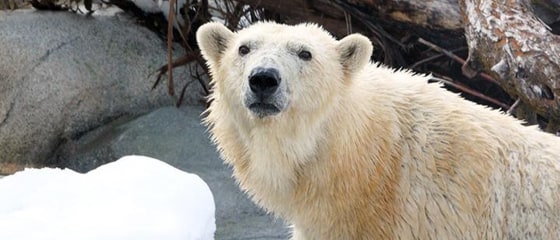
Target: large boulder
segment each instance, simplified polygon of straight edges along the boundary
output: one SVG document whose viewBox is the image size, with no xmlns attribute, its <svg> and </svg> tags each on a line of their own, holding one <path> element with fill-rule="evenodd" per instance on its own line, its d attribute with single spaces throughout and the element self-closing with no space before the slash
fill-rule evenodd
<svg viewBox="0 0 560 240">
<path fill-rule="evenodd" d="M 150 90 L 155 78 L 154 71 L 166 61 L 166 46 L 160 37 L 121 15 L 111 16 L 89 16 L 63 12 L 45 12 L 29 10 L 0 11 L 0 174 L 8 174 L 27 166 L 59 165 L 46 159 L 53 159 L 53 152 L 61 143 L 77 138 L 85 132 L 113 119 L 123 116 L 134 116 L 160 106 L 174 104 L 175 98 L 168 96 L 163 86 L 153 91 Z M 195 103 L 201 99 L 202 92 L 199 84 L 191 84 L 186 103 Z M 173 73 L 179 88 L 191 76 L 185 68 L 179 68 Z"/>
</svg>

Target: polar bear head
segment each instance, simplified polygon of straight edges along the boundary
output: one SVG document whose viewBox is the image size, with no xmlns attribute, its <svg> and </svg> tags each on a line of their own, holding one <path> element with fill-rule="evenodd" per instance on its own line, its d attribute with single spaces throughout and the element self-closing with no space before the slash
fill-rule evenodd
<svg viewBox="0 0 560 240">
<path fill-rule="evenodd" d="M 369 61 L 372 50 L 371 42 L 364 36 L 357 34 L 350 35 L 340 40 L 336 40 L 326 31 L 314 24 L 301 24 L 293 26 L 269 22 L 259 22 L 237 32 L 232 32 L 220 23 L 208 23 L 200 27 L 197 33 L 197 40 L 203 56 L 206 60 L 211 74 L 214 93 L 212 97 L 233 111 L 245 112 L 256 121 L 266 119 L 282 118 L 282 116 L 309 114 L 326 110 L 352 83 L 353 75 L 364 67 Z"/>
</svg>

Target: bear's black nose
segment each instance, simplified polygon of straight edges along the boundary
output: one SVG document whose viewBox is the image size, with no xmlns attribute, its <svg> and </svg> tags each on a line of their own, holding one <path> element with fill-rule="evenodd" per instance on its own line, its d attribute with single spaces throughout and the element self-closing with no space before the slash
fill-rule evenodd
<svg viewBox="0 0 560 240">
<path fill-rule="evenodd" d="M 263 101 L 270 96 L 276 91 L 280 84 L 281 79 L 278 70 L 274 68 L 263 68 L 259 67 L 252 70 L 249 79 L 249 85 L 252 92 L 257 96 L 258 100 Z"/>
</svg>

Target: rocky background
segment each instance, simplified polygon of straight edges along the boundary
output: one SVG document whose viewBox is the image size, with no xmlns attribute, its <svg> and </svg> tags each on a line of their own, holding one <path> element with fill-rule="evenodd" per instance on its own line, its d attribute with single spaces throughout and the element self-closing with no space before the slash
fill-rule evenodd
<svg viewBox="0 0 560 240">
<path fill-rule="evenodd" d="M 174 107 L 177 99 L 168 95 L 165 86 L 151 90 L 156 77 L 155 70 L 166 62 L 167 51 L 164 40 L 155 33 L 137 25 L 134 20 L 123 14 L 110 14 L 99 11 L 92 15 L 82 15 L 71 13 L 28 10 L 11 11 L 0 11 L 0 175 L 7 175 L 28 167 L 66 167 L 81 172 L 85 172 L 123 156 L 133 154 L 150 156 L 167 162 L 180 169 L 197 174 L 206 181 L 212 190 L 216 203 L 217 226 L 216 239 L 287 239 L 289 230 L 281 220 L 276 220 L 258 208 L 240 191 L 231 176 L 231 170 L 223 164 L 210 141 L 205 127 L 199 122 L 204 108 L 204 92 L 199 84 L 189 84 L 182 107 Z M 192 65 L 175 68 L 174 75 L 178 90 L 187 82 L 192 81 Z M 175 53 L 178 57 L 184 52 L 176 47 Z"/>
</svg>

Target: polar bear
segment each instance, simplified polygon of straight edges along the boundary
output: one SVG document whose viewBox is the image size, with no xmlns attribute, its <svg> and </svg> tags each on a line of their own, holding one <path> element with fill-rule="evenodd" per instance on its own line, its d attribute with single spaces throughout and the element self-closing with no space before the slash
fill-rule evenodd
<svg viewBox="0 0 560 240">
<path fill-rule="evenodd" d="M 428 84 L 429 77 L 404 70 L 395 70 L 369 61 L 373 46 L 365 36 L 353 34 L 337 40 L 316 24 L 285 25 L 271 22 L 260 22 L 234 33 L 219 23 L 207 23 L 197 31 L 197 41 L 211 73 L 213 90 L 206 122 L 223 159 L 232 166 L 239 185 L 259 205 L 293 225 L 293 239 L 558 239 L 560 235 L 560 139 L 531 127 L 525 127 L 512 117 L 465 100 L 435 84 Z"/>
</svg>

